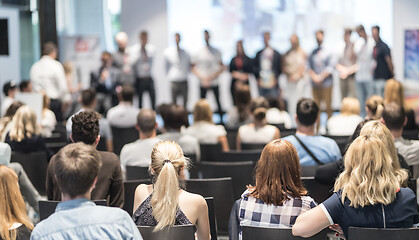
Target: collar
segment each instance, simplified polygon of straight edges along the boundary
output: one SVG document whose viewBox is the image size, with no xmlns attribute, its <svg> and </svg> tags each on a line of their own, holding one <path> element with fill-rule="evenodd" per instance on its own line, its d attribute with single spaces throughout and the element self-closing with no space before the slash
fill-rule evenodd
<svg viewBox="0 0 419 240">
<path fill-rule="evenodd" d="M 81 199 L 76 199 L 63 202 L 60 202 L 57 206 L 55 212 L 56 212 L 73 209 L 75 208 L 91 206 L 95 206 L 95 203 L 88 199 L 84 198 L 79 198 Z"/>
</svg>

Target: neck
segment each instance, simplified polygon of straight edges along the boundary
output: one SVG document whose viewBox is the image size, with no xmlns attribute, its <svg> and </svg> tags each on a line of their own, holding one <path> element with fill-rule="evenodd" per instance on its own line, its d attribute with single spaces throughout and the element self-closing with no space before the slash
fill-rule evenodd
<svg viewBox="0 0 419 240">
<path fill-rule="evenodd" d="M 391 133 L 394 139 L 396 139 L 402 137 L 402 135 L 403 129 L 400 129 L 396 130 L 390 130 Z"/>
<path fill-rule="evenodd" d="M 265 120 L 259 121 L 255 120 L 254 123 L 255 127 L 259 127 L 258 128 L 265 126 L 266 124 Z"/>
<path fill-rule="evenodd" d="M 144 140 L 142 139 L 147 139 L 156 137 L 156 130 L 154 130 L 150 132 L 145 133 L 147 132 L 144 132 L 140 131 L 139 138 L 139 139 Z"/>
<path fill-rule="evenodd" d="M 296 133 L 304 135 L 313 136 L 315 135 L 315 124 L 308 126 L 306 126 L 299 124 L 297 125 L 297 129 Z"/>
<path fill-rule="evenodd" d="M 84 194 L 73 197 L 71 197 L 68 195 L 63 193 L 61 194 L 62 202 L 67 201 L 79 199 L 84 199 L 82 198 L 89 199 L 90 199 L 90 191 Z"/>
<path fill-rule="evenodd" d="M 94 106 L 82 106 L 83 109 L 91 110 L 94 109 Z"/>
</svg>

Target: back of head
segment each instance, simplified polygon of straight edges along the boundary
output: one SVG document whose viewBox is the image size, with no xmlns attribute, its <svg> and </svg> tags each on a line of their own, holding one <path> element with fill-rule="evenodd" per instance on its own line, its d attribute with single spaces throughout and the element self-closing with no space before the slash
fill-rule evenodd
<svg viewBox="0 0 419 240">
<path fill-rule="evenodd" d="M 13 126 L 9 133 L 10 139 L 10 140 L 19 142 L 26 138 L 30 138 L 35 135 L 39 134 L 39 128 L 37 122 L 37 117 L 35 113 L 32 109 L 32 108 L 26 105 L 22 105 L 16 112 L 16 113 L 13 118 Z"/>
<path fill-rule="evenodd" d="M 290 142 L 280 139 L 272 141 L 265 146 L 262 152 L 261 157 L 256 166 L 254 175 L 256 184 L 255 187 L 250 187 L 251 195 L 261 200 L 267 204 L 273 204 L 277 206 L 282 205 L 283 202 L 289 199 L 289 196 L 294 197 L 299 197 L 306 194 L 307 192 L 303 186 L 300 177 L 300 167 L 298 155 L 296 150 Z"/>
<path fill-rule="evenodd" d="M 347 97 L 342 100 L 341 113 L 341 114 L 348 115 L 359 115 L 360 113 L 360 104 L 357 98 Z"/>
<path fill-rule="evenodd" d="M 405 120 L 405 112 L 403 107 L 402 106 L 398 104 L 393 102 L 385 105 L 384 108 L 382 115 L 385 124 L 389 130 L 399 130 L 403 128 Z"/>
<path fill-rule="evenodd" d="M 123 85 L 122 88 L 121 93 L 121 97 L 122 101 L 127 102 L 128 102 L 132 103 L 133 99 L 134 93 L 135 92 L 133 87 L 129 85 Z"/>
<path fill-rule="evenodd" d="M 365 32 L 365 29 L 363 25 L 359 25 L 356 27 L 356 31 L 359 32 Z"/>
<path fill-rule="evenodd" d="M 42 55 L 49 55 L 57 51 L 57 49 L 56 45 L 52 42 L 48 42 L 44 44 L 42 50 Z"/>
<path fill-rule="evenodd" d="M 213 114 L 209 104 L 207 100 L 203 99 L 201 99 L 195 104 L 193 113 L 194 117 L 194 123 L 201 121 L 212 123 L 212 114 Z"/>
<path fill-rule="evenodd" d="M 404 107 L 405 107 L 404 90 L 402 83 L 398 81 L 393 79 L 389 79 L 386 83 L 384 91 L 384 105 L 394 102 Z"/>
<path fill-rule="evenodd" d="M 81 92 L 81 103 L 83 107 L 91 107 L 94 103 L 96 99 L 96 91 L 94 89 L 90 88 L 88 89 L 86 89 Z"/>
<path fill-rule="evenodd" d="M 298 101 L 297 105 L 297 109 L 296 111 L 298 122 L 301 124 L 305 126 L 309 126 L 314 125 L 317 119 L 319 113 L 319 109 L 318 104 L 312 99 L 306 98 L 302 98 Z"/>
<path fill-rule="evenodd" d="M 0 220 L 0 238 L 9 240 L 10 239 L 16 239 L 16 230 L 9 231 L 10 226 L 11 226 L 15 223 L 22 223 L 31 230 L 33 226 L 28 218 L 26 211 L 26 206 L 20 191 L 18 181 L 18 177 L 15 172 L 11 169 L 3 165 L 0 165 Z"/>
<path fill-rule="evenodd" d="M 248 85 L 240 85 L 236 88 L 235 97 L 234 95 L 236 102 L 237 110 L 239 114 L 239 120 L 241 121 L 245 121 L 250 113 L 250 106 L 252 98 L 251 97 L 250 89 Z"/>
<path fill-rule="evenodd" d="M 342 190 L 342 204 L 346 196 L 351 201 L 350 206 L 357 207 L 363 207 L 380 203 L 386 205 L 390 204 L 395 198 L 397 190 L 401 185 L 395 171 L 392 158 L 385 144 L 377 137 L 369 135 L 362 135 L 355 140 L 350 146 L 344 158 L 345 169 L 338 178 L 335 183 L 334 191 Z"/>
<path fill-rule="evenodd" d="M 3 92 L 5 96 L 8 96 L 9 95 L 9 91 L 12 90 L 16 89 L 16 84 L 12 81 L 8 81 L 10 82 L 6 82 L 3 86 Z"/>
<path fill-rule="evenodd" d="M 166 112 L 163 117 L 164 123 L 166 130 L 175 130 L 179 131 L 182 126 L 188 126 L 188 114 L 186 110 L 183 106 L 172 104 L 170 105 L 169 105 Z"/>
<path fill-rule="evenodd" d="M 176 214 L 178 207 L 178 193 L 180 188 L 179 181 L 184 179 L 183 169 L 188 167 L 188 163 L 183 154 L 182 150 L 178 144 L 172 141 L 162 141 L 154 145 L 151 155 L 151 167 L 156 176 L 153 194 L 151 201 L 154 216 L 158 223 L 155 229 L 160 229 L 167 226 L 173 226 L 175 222 Z"/>
<path fill-rule="evenodd" d="M 101 115 L 94 111 L 90 110 L 86 110 L 79 113 L 75 115 L 71 118 L 72 124 L 72 130 L 71 137 L 74 142 L 82 142 L 86 144 L 91 145 L 95 143 L 98 135 L 99 135 L 99 131 L 100 127 L 99 122 Z"/>
<path fill-rule="evenodd" d="M 254 118 L 255 121 L 260 122 L 266 119 L 266 112 L 269 107 L 269 103 L 267 99 L 263 97 L 259 97 L 257 98 L 252 100 L 250 109 Z"/>
<path fill-rule="evenodd" d="M 382 97 L 377 95 L 373 95 L 367 99 L 366 103 L 365 103 L 367 108 L 371 115 L 372 116 L 368 116 L 373 120 L 376 120 L 381 118 L 382 111 L 384 106 L 383 105 L 383 99 Z"/>
<path fill-rule="evenodd" d="M 153 110 L 149 109 L 143 109 L 138 113 L 137 118 L 137 124 L 141 132 L 145 133 L 149 133 L 156 129 L 156 114 Z"/>
<path fill-rule="evenodd" d="M 21 92 L 30 92 L 30 89 L 29 89 L 31 82 L 28 80 L 24 80 L 19 84 L 19 88 Z"/>
<path fill-rule="evenodd" d="M 4 118 L 5 117 L 13 118 L 13 117 L 16 113 L 18 109 L 24 105 L 22 102 L 18 101 L 14 101 L 9 107 L 6 111 Z"/>
<path fill-rule="evenodd" d="M 82 143 L 73 143 L 62 148 L 56 155 L 53 166 L 53 170 L 54 174 L 62 193 L 67 195 L 72 198 L 83 195 L 89 192 L 98 174 L 101 164 L 101 158 L 98 152 L 94 148 L 93 146 Z"/>
</svg>

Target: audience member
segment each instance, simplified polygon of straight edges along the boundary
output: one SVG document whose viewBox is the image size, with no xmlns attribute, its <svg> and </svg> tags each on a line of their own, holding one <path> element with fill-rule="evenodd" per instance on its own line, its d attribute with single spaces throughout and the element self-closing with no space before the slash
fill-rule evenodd
<svg viewBox="0 0 419 240">
<path fill-rule="evenodd" d="M 25 93 L 31 93 L 33 89 L 31 81 L 27 80 L 22 80 L 19 85 L 20 92 Z"/>
<path fill-rule="evenodd" d="M 17 92 L 17 89 L 15 83 L 11 81 L 9 81 L 3 85 L 3 92 L 5 97 L 2 99 L 1 110 L 1 117 L 4 117 L 8 108 L 11 106 L 14 101 L 15 103 L 15 96 Z"/>
<path fill-rule="evenodd" d="M 213 113 L 207 100 L 201 98 L 195 105 L 193 114 L 194 116 L 194 121 L 192 125 L 185 129 L 181 133 L 193 136 L 201 143 L 215 144 L 220 143 L 223 151 L 228 151 L 229 147 L 226 135 L 227 135 L 225 128 L 221 125 L 215 125 L 212 120 Z"/>
<path fill-rule="evenodd" d="M 344 31 L 344 43 L 340 50 L 340 54 L 338 62 L 335 68 L 339 71 L 340 83 L 341 93 L 342 99 L 348 97 L 355 97 L 355 80 L 354 76 L 357 68 L 356 63 L 356 57 L 354 49 L 354 44 L 351 40 L 352 29 L 346 28 Z"/>
<path fill-rule="evenodd" d="M 384 107 L 383 103 L 383 99 L 382 97 L 377 95 L 372 95 L 374 96 L 369 97 L 366 102 L 365 105 L 366 105 L 365 109 L 367 114 L 366 119 L 371 120 L 377 120 L 381 118 L 381 115 Z"/>
<path fill-rule="evenodd" d="M 303 98 L 297 102 L 297 111 L 295 119 L 297 124 L 297 130 L 295 135 L 285 137 L 284 140 L 291 142 L 296 149 L 300 160 L 300 164 L 305 166 L 316 165 L 322 165 L 331 162 L 338 161 L 342 156 L 339 148 L 336 142 L 332 139 L 325 137 L 315 135 L 315 124 L 318 120 L 319 116 L 319 108 L 317 104 L 313 99 Z"/>
<path fill-rule="evenodd" d="M 243 40 L 239 40 L 236 44 L 236 55 L 232 59 L 229 66 L 229 70 L 232 76 L 231 84 L 230 88 L 231 92 L 231 96 L 233 97 L 233 105 L 237 104 L 236 92 L 239 86 L 245 85 L 249 86 L 249 76 L 253 71 L 253 63 L 252 59 L 247 56 L 244 50 L 243 45 Z"/>
<path fill-rule="evenodd" d="M 81 108 L 76 114 L 87 110 L 91 110 L 94 111 L 96 103 L 96 93 L 94 89 L 86 89 L 81 92 L 81 99 L 80 99 L 82 107 Z M 103 118 L 100 118 L 99 123 L 100 127 L 99 132 L 100 137 L 101 135 L 102 141 L 106 139 L 106 145 L 107 151 L 112 152 L 113 152 L 113 137 L 112 133 L 111 128 L 107 119 Z M 72 117 L 75 115 L 72 115 L 67 121 L 66 125 L 67 135 L 68 139 L 71 135 L 72 131 Z"/>
<path fill-rule="evenodd" d="M 71 61 L 64 61 L 63 66 L 69 92 L 71 95 L 71 99 L 67 106 L 64 112 L 65 119 L 67 119 L 71 116 L 80 108 L 78 98 L 79 100 L 81 90 L 82 88 L 82 84 L 81 82 L 74 73 L 74 69 L 73 64 Z"/>
<path fill-rule="evenodd" d="M 12 120 L 16 112 L 20 107 L 24 105 L 22 102 L 18 101 L 17 101 L 13 103 L 12 103 L 7 110 L 5 115 L 0 120 L 0 142 L 5 142 L 6 136 L 12 127 Z"/>
<path fill-rule="evenodd" d="M 46 219 L 40 222 L 34 229 L 31 236 L 32 240 L 43 239 L 137 239 L 141 240 L 142 238 L 137 228 L 126 212 L 120 209 L 101 206 L 96 206 L 93 202 L 89 200 L 92 191 L 95 187 L 102 163 L 100 154 L 91 146 L 81 143 L 74 143 L 66 146 L 59 151 L 55 157 L 54 163 L 51 167 L 61 192 L 62 202 L 59 203 L 54 213 Z"/>
<path fill-rule="evenodd" d="M 344 136 L 350 136 L 354 131 L 359 123 L 363 121 L 363 119 L 360 115 L 360 104 L 358 99 L 351 97 L 347 97 L 342 100 L 340 114 L 332 116 L 327 122 L 327 131 L 329 135 Z"/>
<path fill-rule="evenodd" d="M 119 160 L 117 156 L 114 153 L 102 151 L 98 151 L 101 158 L 101 167 L 98 174 L 96 183 L 91 195 L 91 200 L 96 200 L 107 199 L 109 206 L 122 208 L 124 203 L 124 189 L 122 173 Z M 72 121 L 72 133 L 70 137 L 72 141 L 76 143 L 81 142 L 96 148 L 100 140 L 99 129 L 100 128 L 99 124 L 100 114 L 91 110 L 86 110 L 73 116 Z M 61 201 L 61 191 L 56 179 L 53 165 L 57 156 L 56 154 L 51 160 L 48 167 L 46 184 L 47 186 L 47 196 L 49 200 Z"/>
<path fill-rule="evenodd" d="M 259 97 L 253 100 L 251 104 L 251 110 L 253 118 L 253 122 L 242 126 L 238 129 L 237 138 L 237 149 L 241 151 L 241 143 L 267 143 L 271 141 L 280 137 L 280 132 L 278 128 L 274 126 L 267 124 L 266 115 L 267 109 L 269 108 L 269 104 L 265 97 Z"/>
<path fill-rule="evenodd" d="M 384 90 L 385 85 L 387 80 L 392 78 L 394 75 L 393 63 L 392 62 L 390 50 L 387 44 L 383 42 L 380 36 L 380 26 L 373 26 L 371 31 L 373 39 L 375 40 L 376 44 L 373 50 L 373 57 L 376 63 L 376 66 L 374 70 L 374 94 L 381 96 L 383 96 Z"/>
<path fill-rule="evenodd" d="M 41 118 L 40 122 L 41 130 L 41 136 L 44 137 L 51 137 L 52 133 L 55 128 L 57 122 L 56 119 L 55 115 L 49 108 L 50 104 L 50 100 L 47 95 L 43 92 L 43 106 Z"/>
<path fill-rule="evenodd" d="M 137 116 L 140 110 L 140 109 L 134 106 L 133 107 L 134 88 L 129 85 L 124 85 L 119 93 L 118 92 L 119 103 L 118 105 L 109 109 L 107 115 L 107 119 L 110 125 L 114 127 L 127 128 L 134 127 L 136 124 Z"/>
<path fill-rule="evenodd" d="M 192 224 L 196 226 L 197 232 L 197 239 L 202 240 L 210 240 L 210 235 L 209 222 L 207 205 L 205 200 L 202 196 L 184 191 L 179 184 L 184 178 L 183 173 L 183 169 L 188 167 L 188 162 L 183 155 L 182 150 L 179 145 L 172 141 L 164 141 L 156 144 L 153 148 L 150 167 L 154 177 L 154 183 L 150 185 L 139 185 L 135 192 L 133 219 L 136 225 L 145 226 L 156 226 L 157 231 L 165 227 L 176 225 L 185 225 Z"/>
<path fill-rule="evenodd" d="M 139 132 L 139 139 L 134 142 L 124 145 L 121 151 L 120 156 L 121 164 L 123 172 L 127 171 L 126 170 L 126 166 L 138 166 L 145 167 L 149 166 L 151 161 L 150 157 L 153 147 L 156 143 L 160 141 L 156 136 L 156 130 L 157 126 L 156 119 L 156 114 L 153 110 L 149 109 L 142 109 L 137 116 L 137 123 L 136 127 Z"/>
<path fill-rule="evenodd" d="M 121 73 L 121 84 L 123 85 L 127 84 L 133 86 L 134 82 L 134 79 L 132 67 L 130 61 L 130 54 L 127 48 L 128 40 L 128 35 L 124 32 L 120 32 L 115 35 L 115 40 L 118 46 L 118 50 L 112 54 L 112 59 L 113 59 L 112 63 L 114 67 L 118 69 Z"/>
<path fill-rule="evenodd" d="M 295 236 L 310 237 L 330 225 L 338 224 L 342 230 L 338 231 L 347 238 L 348 236 L 348 228 L 352 226 L 360 227 L 379 228 L 408 228 L 419 222 L 416 200 L 416 196 L 410 188 L 402 188 L 399 177 L 394 173 L 393 160 L 385 144 L 378 138 L 367 135 L 358 137 L 351 145 L 345 157 L 345 170 L 336 181 L 333 195 L 317 207 L 299 216 L 296 221 L 292 230 Z"/>
<path fill-rule="evenodd" d="M 269 104 L 269 108 L 266 113 L 266 118 L 268 123 L 271 124 L 283 124 L 285 128 L 289 128 L 288 129 L 292 128 L 292 122 L 290 114 L 286 111 L 286 105 L 283 99 L 273 98 L 268 98 Z M 294 107 L 296 108 L 296 102 Z"/>
<path fill-rule="evenodd" d="M 239 85 L 234 89 L 235 93 L 234 97 L 235 101 L 235 106 L 232 107 L 228 112 L 228 120 L 226 124 L 227 127 L 232 129 L 237 128 L 252 121 L 250 106 L 252 98 L 251 99 L 250 87 L 247 85 Z"/>
<path fill-rule="evenodd" d="M 5 240 L 26 240 L 30 238 L 31 232 L 33 228 L 33 225 L 27 216 L 25 203 L 19 190 L 18 178 L 15 172 L 11 169 L 3 165 L 0 165 L 0 205 L 1 203 L 0 214 L 1 223 L 0 230 L 0 239 Z"/>
</svg>

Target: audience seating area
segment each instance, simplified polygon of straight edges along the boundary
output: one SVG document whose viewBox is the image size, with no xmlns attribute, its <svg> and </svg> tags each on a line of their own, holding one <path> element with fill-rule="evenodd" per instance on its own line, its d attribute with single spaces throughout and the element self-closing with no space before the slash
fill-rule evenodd
<svg viewBox="0 0 419 240">
<path fill-rule="evenodd" d="M 138 228 L 144 240 L 160 240 L 164 239 L 181 240 L 193 240 L 195 239 L 194 232 L 194 226 L 192 225 L 181 225 L 179 226 L 174 226 L 169 228 L 165 228 L 159 231 L 154 231 L 154 227 L 144 226 L 138 226 Z"/>
<path fill-rule="evenodd" d="M 42 200 L 38 202 L 39 206 L 40 215 L 40 219 L 41 221 L 47 218 L 52 214 L 54 213 L 57 205 L 58 205 L 59 201 L 50 201 Z M 104 198 L 103 200 L 94 200 L 94 202 L 96 205 L 103 206 L 107 206 L 107 202 Z"/>
<path fill-rule="evenodd" d="M 115 154 L 119 155 L 124 145 L 135 141 L 139 138 L 138 130 L 134 127 L 130 128 L 125 128 L 111 127 L 112 131 L 112 135 L 115 136 L 113 140 L 113 144 L 114 152 Z"/>
<path fill-rule="evenodd" d="M 417 240 L 419 235 L 419 228 L 411 228 L 405 229 L 401 228 L 393 229 L 390 228 L 386 229 L 368 228 L 364 228 L 350 227 L 348 234 L 348 240 L 380 240 L 384 239 L 399 240 Z"/>
<path fill-rule="evenodd" d="M 311 240 L 323 240 L 327 239 L 327 235 L 330 230 L 326 229 L 313 236 L 308 238 L 293 237 L 291 228 L 268 228 L 248 226 L 242 226 L 242 240 L 253 240 L 257 239 L 270 240 L 275 240 L 279 239 L 284 240 L 300 240 L 304 239 Z"/>
</svg>

